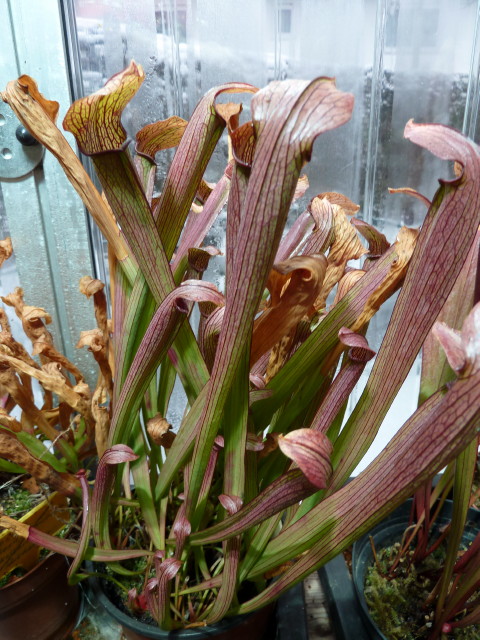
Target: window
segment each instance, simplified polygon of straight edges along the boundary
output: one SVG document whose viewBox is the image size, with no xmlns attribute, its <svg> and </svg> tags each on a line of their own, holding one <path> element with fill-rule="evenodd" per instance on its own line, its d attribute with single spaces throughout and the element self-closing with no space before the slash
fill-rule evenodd
<svg viewBox="0 0 480 640">
<path fill-rule="evenodd" d="M 156 19 L 156 29 L 157 33 L 171 36 L 175 34 L 179 42 L 186 42 L 186 10 L 180 10 L 170 11 L 162 10 L 155 13 Z"/>
<path fill-rule="evenodd" d="M 278 24 L 280 33 L 288 34 L 291 33 L 291 23 L 292 11 L 289 7 L 288 9 L 280 9 L 278 12 Z"/>
<path fill-rule="evenodd" d="M 398 4 L 394 6 L 389 8 L 386 18 L 385 31 L 385 43 L 386 47 L 395 47 L 397 43 L 397 32 L 398 24 L 399 8 Z"/>
<path fill-rule="evenodd" d="M 437 43 L 437 39 L 439 22 L 439 12 L 438 8 L 427 8 L 422 10 L 422 28 L 421 32 L 422 36 L 421 40 L 424 47 L 435 47 Z"/>
</svg>

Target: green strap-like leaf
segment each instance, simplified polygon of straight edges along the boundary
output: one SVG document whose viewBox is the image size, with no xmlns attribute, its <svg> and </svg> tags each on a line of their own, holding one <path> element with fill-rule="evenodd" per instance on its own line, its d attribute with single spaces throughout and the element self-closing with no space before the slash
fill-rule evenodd
<svg viewBox="0 0 480 640">
<path fill-rule="evenodd" d="M 207 300 L 221 306 L 225 300 L 211 283 L 200 281 L 186 281 L 167 296 L 157 310 L 139 346 L 127 376 L 114 411 L 109 439 L 112 444 L 124 441 L 129 427 L 132 422 L 131 417 L 139 409 L 144 394 L 147 389 L 156 364 L 163 360 L 171 343 L 172 321 L 173 314 L 180 315 L 188 310 L 185 305 L 181 312 L 178 306 L 183 300 L 200 301 Z"/>
<path fill-rule="evenodd" d="M 460 329 L 474 302 L 474 295 L 478 258 L 480 247 L 480 231 L 477 231 L 476 239 L 471 248 L 466 261 L 444 307 L 436 320 L 445 323 L 453 329 Z M 444 352 L 438 339 L 430 332 L 425 341 L 422 352 L 422 366 L 419 401 L 422 402 L 443 385 L 455 378 L 453 371 L 449 366 Z"/>
<path fill-rule="evenodd" d="M 211 88 L 200 101 L 190 119 L 169 170 L 160 199 L 154 212 L 156 223 L 167 255 L 170 259 L 176 246 L 186 218 L 212 153 L 225 126 L 225 120 L 215 111 L 215 102 L 218 96 L 224 93 L 240 93 L 244 92 L 253 93 L 257 91 L 255 87 L 242 83 L 228 83 L 217 87 Z"/>
<path fill-rule="evenodd" d="M 107 549 L 111 548 L 108 517 L 108 511 L 105 507 L 110 499 L 115 479 L 114 468 L 117 465 L 129 461 L 134 461 L 137 457 L 131 449 L 125 445 L 115 445 L 104 452 L 99 462 L 92 499 L 92 525 L 95 542 L 99 547 Z"/>
<path fill-rule="evenodd" d="M 188 518 L 195 509 L 202 476 L 208 460 L 208 455 L 219 427 L 226 400 L 237 371 L 242 354 L 250 342 L 253 321 L 275 256 L 303 162 L 309 159 L 314 139 L 322 132 L 339 126 L 350 119 L 353 102 L 352 96 L 338 91 L 330 80 L 323 78 L 308 82 L 295 81 L 271 84 L 252 98 L 252 115 L 257 141 L 252 167 L 245 196 L 234 254 L 233 277 L 239 286 L 227 293 L 227 303 L 209 388 L 209 396 L 198 425 L 189 490 L 186 499 Z M 282 189 L 275 188 L 281 182 Z"/>
<path fill-rule="evenodd" d="M 436 604 L 435 621 L 436 628 L 441 628 L 441 623 L 447 620 L 443 618 L 445 613 L 444 608 L 453 574 L 454 567 L 456 562 L 459 548 L 463 537 L 472 489 L 472 483 L 478 455 L 478 441 L 475 437 L 467 448 L 459 455 L 455 462 L 455 477 L 453 491 L 453 509 L 451 526 L 448 538 L 446 554 L 438 589 L 438 596 Z"/>
<path fill-rule="evenodd" d="M 69 108 L 63 126 L 74 134 L 82 151 L 91 156 L 110 205 L 128 243 L 138 261 L 141 271 L 134 288 L 136 301 L 143 299 L 148 305 L 148 294 L 144 293 L 144 278 L 158 305 L 175 286 L 169 263 L 173 247 L 167 257 L 141 181 L 125 147 L 126 134 L 121 124 L 121 115 L 124 108 L 143 82 L 143 70 L 132 62 L 129 67 L 109 80 L 103 88 L 90 96 L 77 101 Z M 197 362 L 201 369 L 202 358 L 190 328 L 181 329 L 180 317 L 173 308 L 171 312 L 169 338 L 171 343 L 175 337 L 176 331 L 181 330 L 185 333 L 190 352 L 195 352 L 190 367 L 204 382 L 208 377 L 208 372 L 203 364 L 203 371 L 198 372 Z M 136 338 L 134 333 L 128 346 L 120 343 L 119 348 L 122 352 L 121 371 L 131 363 L 124 357 L 134 348 Z M 132 326 L 127 325 L 123 334 L 123 341 L 128 341 Z M 130 322 L 136 308 L 132 302 L 131 309 L 127 314 Z M 176 211 L 170 210 L 170 215 L 176 218 Z"/>
<path fill-rule="evenodd" d="M 246 447 L 248 420 L 248 385 L 249 353 L 245 350 L 242 362 L 237 375 L 237 381 L 227 402 L 225 429 L 229 436 L 225 438 L 224 454 L 223 493 L 228 496 L 232 496 L 241 504 L 244 498 L 245 488 L 245 473 Z M 230 608 L 236 596 L 238 581 L 238 571 L 241 548 L 241 539 L 239 535 L 224 543 L 224 563 L 222 584 L 219 590 L 213 607 L 207 619 L 209 625 L 222 619 Z M 237 509 L 237 504 L 230 499 L 229 504 L 234 506 L 226 510 L 232 515 Z"/>
<path fill-rule="evenodd" d="M 82 492 L 82 525 L 76 555 L 71 564 L 67 573 L 67 576 L 70 582 L 78 570 L 82 563 L 87 549 L 90 537 L 91 529 L 90 498 L 90 491 L 84 470 L 80 470 L 77 475 L 80 481 Z"/>
<path fill-rule="evenodd" d="M 136 496 L 140 504 L 141 513 L 151 541 L 155 549 L 164 549 L 164 542 L 162 534 L 159 527 L 158 517 L 153 498 L 150 475 L 149 463 L 143 431 L 138 417 L 137 416 L 134 432 L 137 434 L 134 449 L 138 459 L 132 461 L 130 467 L 134 482 Z"/>
<path fill-rule="evenodd" d="M 246 613 L 272 600 L 344 549 L 402 503 L 411 493 L 461 452 L 477 433 L 480 414 L 480 372 L 469 377 L 458 380 L 446 395 L 436 394 L 424 403 L 393 438 L 391 442 L 366 470 L 341 489 L 326 499 L 296 523 L 286 529 L 270 543 L 262 559 L 255 567 L 250 577 L 262 574 L 308 550 L 274 583 L 262 594 L 240 607 L 240 611 Z"/>
<path fill-rule="evenodd" d="M 114 323 L 115 339 L 115 358 L 114 407 L 118 401 L 119 394 L 123 387 L 129 369 L 142 338 L 157 307 L 156 302 L 152 295 L 144 278 L 139 274 L 125 304 L 121 325 L 117 328 L 117 315 L 120 311 L 118 307 L 121 301 L 115 300 L 114 311 L 116 315 Z"/>
<path fill-rule="evenodd" d="M 203 545 L 229 539 L 239 534 L 282 511 L 291 505 L 296 504 L 317 489 L 307 480 L 301 470 L 297 468 L 289 471 L 268 485 L 265 490 L 236 513 L 225 520 L 205 530 L 192 534 L 189 539 L 192 545 Z"/>
<path fill-rule="evenodd" d="M 441 182 L 420 234 L 405 281 L 397 301 L 386 333 L 364 392 L 338 439 L 334 453 L 334 486 L 339 488 L 343 484 L 371 444 L 390 405 L 401 386 L 416 356 L 447 298 L 459 274 L 474 241 L 480 221 L 480 152 L 477 146 L 454 130 L 440 125 L 415 125 L 409 122 L 404 135 L 441 158 L 460 162 L 463 167 L 463 175 L 451 182 Z M 442 261 L 445 266 L 439 269 L 437 262 Z"/>
</svg>

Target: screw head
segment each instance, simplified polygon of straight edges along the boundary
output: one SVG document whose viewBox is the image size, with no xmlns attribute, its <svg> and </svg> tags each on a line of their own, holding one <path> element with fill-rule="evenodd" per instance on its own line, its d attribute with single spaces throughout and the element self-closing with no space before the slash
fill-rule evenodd
<svg viewBox="0 0 480 640">
<path fill-rule="evenodd" d="M 15 134 L 18 141 L 24 146 L 32 146 L 40 144 L 37 139 L 22 125 L 19 125 L 16 130 Z"/>
</svg>

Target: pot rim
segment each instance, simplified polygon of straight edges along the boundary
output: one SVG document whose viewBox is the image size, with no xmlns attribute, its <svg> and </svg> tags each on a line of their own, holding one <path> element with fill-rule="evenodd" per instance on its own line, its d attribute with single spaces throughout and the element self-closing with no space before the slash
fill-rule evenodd
<svg viewBox="0 0 480 640">
<path fill-rule="evenodd" d="M 218 634 L 229 630 L 258 613 L 258 610 L 248 614 L 229 616 L 212 625 L 208 625 L 194 629 L 190 629 L 182 628 L 169 631 L 163 630 L 156 626 L 147 624 L 121 611 L 110 599 L 104 591 L 101 584 L 101 580 L 95 577 L 90 577 L 89 579 L 93 593 L 105 610 L 123 626 L 154 640 L 164 640 L 168 638 L 178 638 L 182 640 L 201 640 L 209 636 L 215 637 Z"/>
<path fill-rule="evenodd" d="M 398 533 L 403 531 L 408 524 L 413 499 L 411 497 L 361 537 L 354 542 L 352 553 L 352 581 L 356 598 L 361 610 L 362 615 L 367 622 L 375 631 L 381 640 L 388 640 L 378 627 L 371 616 L 364 594 L 364 586 L 365 572 L 355 571 L 360 562 L 365 562 L 366 567 L 374 557 L 371 551 L 370 538 L 382 533 L 387 540 L 392 539 L 398 540 Z M 453 500 L 446 499 L 435 525 L 436 526 L 450 519 L 453 506 Z M 470 508 L 468 512 L 468 519 L 475 524 L 475 528 L 480 530 L 480 511 Z M 473 540 L 473 528 L 469 527 L 472 534 Z"/>
<path fill-rule="evenodd" d="M 46 581 L 50 577 L 46 574 L 40 573 L 45 564 L 56 564 L 60 562 L 68 562 L 67 557 L 55 552 L 50 552 L 47 556 L 41 559 L 29 570 L 22 576 L 18 577 L 15 581 L 0 587 L 0 594 L 6 592 L 22 581 L 30 579 L 31 575 L 39 572 L 39 578 L 38 580 L 40 587 L 42 582 Z"/>
</svg>

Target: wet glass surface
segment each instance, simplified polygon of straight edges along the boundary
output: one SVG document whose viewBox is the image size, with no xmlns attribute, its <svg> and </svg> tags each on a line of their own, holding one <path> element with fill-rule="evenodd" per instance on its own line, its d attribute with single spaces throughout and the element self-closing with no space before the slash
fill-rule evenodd
<svg viewBox="0 0 480 640">
<path fill-rule="evenodd" d="M 109 0 L 93 3 L 86 0 L 75 0 L 76 20 L 85 91 L 93 91 L 133 58 L 144 66 L 147 80 L 127 111 L 126 125 L 131 133 L 144 124 L 176 114 L 188 119 L 198 99 L 211 87 L 230 80 L 246 81 L 260 87 L 273 80 L 322 76 L 336 77 L 338 87 L 355 95 L 355 109 L 351 121 L 341 129 L 327 133 L 316 140 L 311 164 L 306 169 L 311 185 L 305 196 L 295 205 L 290 218 L 295 219 L 314 195 L 327 190 L 343 192 L 362 206 L 359 217 L 375 224 L 393 241 L 400 226 L 420 226 L 427 209 L 420 202 L 404 195 L 389 195 L 388 187 L 413 187 L 431 198 L 436 190 L 438 177 L 449 178 L 451 168 L 403 138 L 403 129 L 410 117 L 419 122 L 439 122 L 458 128 L 473 137 L 477 136 L 479 96 L 479 2 L 468 0 L 340 0 L 334 3 L 323 0 L 245 0 L 241 3 L 228 0 Z M 373 449 L 379 449 L 417 404 L 418 362 L 402 389 Z M 206 173 L 209 180 L 219 179 L 225 163 L 227 148 L 225 135 Z M 385 312 L 371 322 L 368 336 L 374 347 L 380 343 L 389 317 Z M 205 277 L 222 287 L 225 261 L 216 258 Z M 226 217 L 220 216 L 207 241 L 221 247 Z M 161 188 L 170 156 L 158 157 L 157 189 Z M 352 395 L 352 403 L 358 398 L 360 391 Z M 248 118 L 248 103 L 244 115 Z"/>
</svg>

